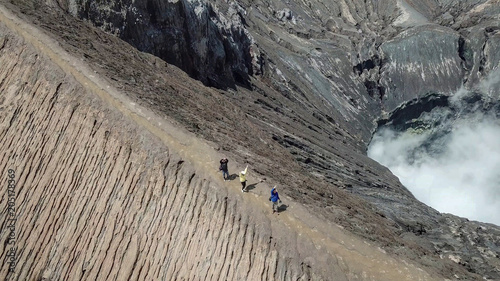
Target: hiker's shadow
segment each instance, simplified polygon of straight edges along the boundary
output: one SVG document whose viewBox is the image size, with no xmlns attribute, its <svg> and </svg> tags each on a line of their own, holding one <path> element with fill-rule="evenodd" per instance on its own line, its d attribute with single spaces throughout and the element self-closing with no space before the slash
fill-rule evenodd
<svg viewBox="0 0 500 281">
<path fill-rule="evenodd" d="M 253 183 L 255 184 L 248 185 L 246 188 L 247 191 L 249 191 L 253 189 L 255 189 L 255 188 L 258 183 Z"/>
<path fill-rule="evenodd" d="M 284 204 L 280 204 L 280 205 L 277 209 L 278 213 L 285 211 L 286 211 L 286 210 L 288 206 L 289 205 Z"/>
<path fill-rule="evenodd" d="M 228 176 L 228 179 L 230 180 L 234 180 L 239 176 L 237 174 L 232 174 Z"/>
</svg>

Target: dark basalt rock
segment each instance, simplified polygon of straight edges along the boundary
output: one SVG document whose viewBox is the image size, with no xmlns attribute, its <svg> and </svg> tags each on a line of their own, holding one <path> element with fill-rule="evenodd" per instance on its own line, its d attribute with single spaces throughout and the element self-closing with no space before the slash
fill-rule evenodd
<svg viewBox="0 0 500 281">
<path fill-rule="evenodd" d="M 410 122 L 415 122 L 416 119 L 420 117 L 422 113 L 429 112 L 437 107 L 448 107 L 450 104 L 449 100 L 449 96 L 437 94 L 433 93 L 418 99 L 411 100 L 394 110 L 390 115 L 389 119 L 380 119 L 378 122 L 379 127 L 386 126 L 384 125 L 390 124 L 391 127 L 398 131 L 403 131 L 415 126 Z"/>
<path fill-rule="evenodd" d="M 223 17 L 219 11 L 215 11 L 211 4 L 201 1 L 136 1 L 100 2 L 83 0 L 76 2 L 75 10 L 70 11 L 83 19 L 87 19 L 103 29 L 116 35 L 142 51 L 153 54 L 179 67 L 195 78 L 201 81 L 206 85 L 221 88 L 234 87 L 238 84 L 249 87 L 249 75 L 258 75 L 261 71 L 261 59 L 259 51 L 245 27 L 245 23 L 241 13 L 246 12 L 237 4 L 226 5 Z"/>
</svg>

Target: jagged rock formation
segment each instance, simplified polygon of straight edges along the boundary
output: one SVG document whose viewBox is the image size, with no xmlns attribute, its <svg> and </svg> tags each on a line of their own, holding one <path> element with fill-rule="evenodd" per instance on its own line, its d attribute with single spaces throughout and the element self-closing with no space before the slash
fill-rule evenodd
<svg viewBox="0 0 500 281">
<path fill-rule="evenodd" d="M 227 13 L 223 16 L 212 6 L 204 1 L 183 1 L 146 1 L 94 2 L 96 1 L 62 3 L 70 12 L 82 18 L 90 20 L 107 31 L 117 35 L 140 50 L 151 53 L 183 69 L 193 77 L 202 81 L 207 85 L 223 88 L 234 87 L 236 82 L 242 85 L 249 85 L 249 75 L 258 74 L 262 72 L 261 58 L 253 39 L 246 29 L 243 17 L 244 9 L 234 2 L 228 5 L 224 5 Z"/>
<path fill-rule="evenodd" d="M 278 90 L 300 100 L 300 95 L 318 96 L 327 102 L 335 120 L 344 119 L 354 122 L 353 131 L 360 131 L 362 140 L 367 141 L 373 129 L 372 124 L 380 109 L 390 112 L 406 101 L 434 92 L 450 94 L 459 89 L 463 80 L 476 82 L 498 65 L 498 51 L 492 47 L 498 39 L 498 4 L 494 1 L 366 1 L 309 1 L 307 5 L 301 2 L 261 1 L 219 1 L 181 0 L 164 5 L 156 1 L 132 1 L 104 3 L 76 1 L 58 1 L 60 5 L 74 15 L 90 21 L 119 36 L 141 50 L 155 54 L 180 67 L 209 85 L 206 75 L 215 75 L 229 81 L 246 81 L 248 75 L 261 74 L 254 69 L 262 69 Z M 382 107 L 372 107 L 381 98 Z M 228 69 L 238 70 L 232 75 Z M 194 74 L 201 71 L 212 74 Z M 187 59 L 196 63 L 184 63 Z M 365 98 L 367 94 L 376 100 Z M 222 86 L 220 82 L 211 84 Z"/>
<path fill-rule="evenodd" d="M 430 93 L 451 94 L 463 84 L 471 87 L 497 67 L 500 56 L 494 47 L 498 39 L 498 3 L 494 1 L 314 1 L 303 2 L 263 1 L 211 2 L 182 0 L 166 2 L 142 1 L 101 4 L 95 2 L 61 1 L 47 3 L 14 1 L 27 18 L 51 33 L 65 49 L 90 65 L 99 76 L 107 77 L 136 103 L 145 106 L 161 116 L 170 118 L 207 140 L 216 142 L 215 146 L 238 161 L 248 162 L 257 174 L 287 187 L 282 193 L 307 206 L 325 221 L 337 223 L 388 252 L 421 265 L 427 273 L 438 279 L 496 279 L 500 277 L 499 246 L 499 228 L 439 213 L 417 201 L 387 170 L 365 156 L 364 151 L 379 118 L 412 99 L 425 97 Z M 279 255 L 275 262 L 259 263 L 256 275 L 269 274 L 269 279 L 295 277 L 332 279 L 328 273 L 320 274 L 317 268 L 308 269 L 313 262 L 324 265 L 335 264 L 301 256 L 302 247 L 281 257 L 282 250 L 270 251 L 266 242 L 261 258 Z M 183 76 L 174 68 L 157 59 L 132 51 L 112 37 L 107 36 L 70 17 L 68 13 L 90 20 L 107 31 L 115 33 L 140 49 L 160 55 L 169 62 L 177 65 L 206 84 L 224 88 L 240 83 L 247 87 L 229 91 L 207 89 Z M 163 161 L 136 169 L 144 171 L 139 178 L 147 179 L 157 171 L 173 172 L 177 158 L 164 168 Z M 364 275 L 359 271 L 346 269 L 328 268 L 348 280 L 364 279 L 389 280 Z M 176 265 L 152 271 L 166 277 L 182 277 L 185 272 Z M 198 176 L 188 179 L 195 171 L 186 173 L 184 185 L 200 186 L 200 193 L 211 185 L 200 185 Z M 148 152 L 150 145 L 136 147 L 138 155 L 152 163 L 156 153 Z M 64 276 L 62 267 L 54 264 L 45 276 Z M 213 242 L 211 237 L 191 247 L 209 249 Z M 134 139 L 134 133 L 115 132 L 125 139 Z M 221 212 L 233 220 L 227 206 L 241 206 L 228 203 Z M 191 269 L 201 264 L 201 258 L 185 265 Z M 101 271 L 94 268 L 83 275 L 90 278 Z M 255 231 L 263 231 L 259 217 Z M 123 125 L 109 124 L 110 132 Z M 153 186 L 163 186 L 161 176 Z M 280 269 L 273 274 L 266 270 L 274 267 Z M 157 31 L 166 29 L 173 31 L 160 35 Z M 32 267 L 26 262 L 25 272 L 31 272 Z M 192 277 L 200 278 L 195 268 Z M 102 253 L 96 260 L 107 259 Z M 291 242 L 281 237 L 283 245 Z M 95 175 L 96 183 L 104 180 Z M 217 260 L 224 259 L 219 256 L 210 256 Z M 174 213 L 169 219 L 179 219 Z M 214 265 L 211 272 L 220 270 Z M 425 38 L 426 45 L 418 45 Z"/>
</svg>

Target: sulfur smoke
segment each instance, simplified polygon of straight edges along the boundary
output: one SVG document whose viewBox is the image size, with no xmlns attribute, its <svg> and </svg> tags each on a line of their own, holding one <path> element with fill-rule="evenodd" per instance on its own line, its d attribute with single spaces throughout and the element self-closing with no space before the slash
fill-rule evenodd
<svg viewBox="0 0 500 281">
<path fill-rule="evenodd" d="M 416 198 L 441 212 L 453 214 L 470 219 L 500 225 L 500 105 L 498 93 L 498 80 L 493 75 L 472 91 L 461 90 L 450 98 L 448 107 L 438 107 L 429 112 L 422 113 L 417 123 L 404 131 L 398 131 L 395 127 L 388 126 L 379 129 L 374 136 L 368 150 L 368 156 L 389 168 L 413 194 Z"/>
</svg>

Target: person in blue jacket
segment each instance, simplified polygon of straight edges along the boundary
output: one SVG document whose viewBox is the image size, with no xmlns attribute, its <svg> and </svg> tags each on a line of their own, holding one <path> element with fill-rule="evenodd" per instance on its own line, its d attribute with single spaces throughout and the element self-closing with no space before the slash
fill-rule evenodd
<svg viewBox="0 0 500 281">
<path fill-rule="evenodd" d="M 271 195 L 270 200 L 272 203 L 272 205 L 273 213 L 277 212 L 279 207 L 278 203 L 281 204 L 281 202 L 276 186 L 274 186 L 271 191 Z"/>
</svg>

